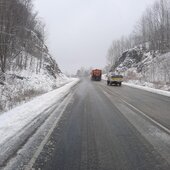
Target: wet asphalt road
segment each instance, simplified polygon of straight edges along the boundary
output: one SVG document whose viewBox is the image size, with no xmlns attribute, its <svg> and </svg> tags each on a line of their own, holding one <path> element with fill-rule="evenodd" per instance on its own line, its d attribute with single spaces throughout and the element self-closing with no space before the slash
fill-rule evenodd
<svg viewBox="0 0 170 170">
<path fill-rule="evenodd" d="M 54 170 L 159 170 L 166 170 L 170 169 L 170 165 L 168 163 L 130 122 L 124 116 L 118 108 L 117 103 L 119 103 L 121 98 L 132 104 L 169 129 L 170 123 L 170 117 L 169 113 L 170 107 L 170 98 L 162 96 L 124 86 L 120 87 L 114 87 L 106 86 L 105 82 L 92 82 L 86 79 L 80 82 L 76 87 L 72 101 L 67 107 L 58 125 L 53 132 L 47 143 L 35 163 L 34 167 L 35 169 Z M 104 94 L 107 92 L 111 95 L 112 101 Z"/>
</svg>

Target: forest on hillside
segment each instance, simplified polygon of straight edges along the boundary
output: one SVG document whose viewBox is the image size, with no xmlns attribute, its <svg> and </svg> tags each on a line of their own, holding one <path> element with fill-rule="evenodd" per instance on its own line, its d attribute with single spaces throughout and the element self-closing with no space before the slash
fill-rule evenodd
<svg viewBox="0 0 170 170">
<path fill-rule="evenodd" d="M 52 90 L 60 86 L 61 82 L 67 81 L 67 79 L 62 77 L 61 72 L 56 62 L 50 54 L 47 46 L 46 45 L 46 38 L 45 25 L 38 16 L 38 12 L 34 11 L 34 5 L 32 0 L 0 0 L 0 113 L 8 110 L 14 107 L 19 104 L 27 101 L 34 97 Z"/>
<path fill-rule="evenodd" d="M 152 6 L 148 7 L 139 20 L 136 24 L 136 25 L 133 31 L 130 35 L 126 37 L 122 36 L 119 40 L 114 40 L 108 50 L 107 57 L 108 65 L 113 66 L 117 60 L 121 57 L 122 53 L 129 49 L 133 48 L 136 46 L 141 48 L 145 50 L 156 52 L 157 51 L 162 54 L 170 51 L 170 0 L 157 0 Z"/>
<path fill-rule="evenodd" d="M 44 62 L 49 63 L 46 67 L 48 69 L 52 69 L 49 67 L 53 67 L 54 71 L 58 72 L 59 71 L 58 67 L 56 63 L 49 54 L 48 49 L 45 43 L 46 36 L 45 35 L 45 26 L 43 22 L 42 23 L 38 16 L 38 13 L 34 11 L 34 7 L 32 1 L 33 0 L 0 0 L 0 70 L 1 84 L 4 78 L 5 80 L 5 75 L 6 71 L 12 70 L 16 70 L 31 69 L 37 73 L 39 72 L 43 66 Z"/>
</svg>

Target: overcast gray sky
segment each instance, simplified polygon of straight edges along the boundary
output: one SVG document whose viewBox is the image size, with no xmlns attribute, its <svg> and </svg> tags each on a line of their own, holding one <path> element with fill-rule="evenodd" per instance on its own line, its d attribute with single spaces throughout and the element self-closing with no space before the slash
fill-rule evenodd
<svg viewBox="0 0 170 170">
<path fill-rule="evenodd" d="M 113 40 L 119 38 L 123 35 L 128 35 L 132 31 L 134 26 L 148 5 L 152 5 L 155 0 L 35 0 L 35 8 L 39 13 L 39 15 L 45 23 L 46 25 L 48 39 L 47 41 L 49 49 L 51 53 L 58 63 L 60 68 L 64 72 L 68 72 L 75 73 L 81 66 L 86 67 L 90 67 L 103 68 L 106 64 L 106 57 L 107 51 Z"/>
</svg>

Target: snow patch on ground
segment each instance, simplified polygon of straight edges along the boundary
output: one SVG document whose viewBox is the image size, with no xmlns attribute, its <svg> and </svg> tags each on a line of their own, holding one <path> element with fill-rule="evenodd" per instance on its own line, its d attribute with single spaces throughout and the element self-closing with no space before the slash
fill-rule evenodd
<svg viewBox="0 0 170 170">
<path fill-rule="evenodd" d="M 48 93 L 42 95 L 35 98 L 31 101 L 15 108 L 11 110 L 0 115 L 0 137 L 1 135 L 0 141 L 0 145 L 1 145 L 20 131 L 27 125 L 35 119 L 36 117 L 41 115 L 47 109 L 56 103 L 66 95 L 70 92 L 71 88 L 78 83 L 79 79 L 74 78 L 73 80 L 73 78 L 68 80 L 71 81 L 71 82 L 59 88 Z"/>
<path fill-rule="evenodd" d="M 15 71 L 8 71 L 5 76 L 5 80 L 4 83 L 6 84 L 2 85 L 0 83 L 0 113 L 2 113 L 11 109 L 30 100 L 35 97 L 53 90 L 58 88 L 71 81 L 73 80 L 69 78 L 64 75 L 65 74 L 59 73 L 55 78 L 47 73 L 43 70 L 39 73 L 37 74 L 33 72 L 27 70 L 23 70 L 19 72 Z"/>
<path fill-rule="evenodd" d="M 168 84 L 166 87 L 166 85 L 162 87 L 164 88 L 160 89 L 157 89 L 157 86 L 155 84 L 147 82 L 142 82 L 138 80 L 130 80 L 127 82 L 123 82 L 123 85 L 129 86 L 135 88 L 136 88 L 147 91 L 158 94 L 170 97 L 169 87 Z M 107 81 L 107 74 L 103 74 L 102 76 L 102 80 Z"/>
<path fill-rule="evenodd" d="M 147 91 L 158 94 L 170 97 L 170 92 L 162 90 L 156 89 L 146 86 L 137 85 L 129 83 L 125 83 L 124 81 L 123 85 L 125 85 L 135 88 Z M 148 83 L 145 84 L 148 85 Z"/>
<path fill-rule="evenodd" d="M 147 87 L 159 90 L 166 91 L 170 92 L 170 85 L 169 84 L 165 84 L 160 82 L 161 83 L 155 83 L 147 82 L 140 80 L 128 80 L 130 81 L 125 81 L 126 83 L 140 86 Z"/>
<path fill-rule="evenodd" d="M 102 74 L 102 80 L 107 80 L 107 74 Z"/>
</svg>

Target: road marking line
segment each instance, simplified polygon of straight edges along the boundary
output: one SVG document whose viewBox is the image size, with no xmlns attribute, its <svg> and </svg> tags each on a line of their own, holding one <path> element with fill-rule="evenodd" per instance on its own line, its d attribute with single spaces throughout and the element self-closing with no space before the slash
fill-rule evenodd
<svg viewBox="0 0 170 170">
<path fill-rule="evenodd" d="M 101 90 L 105 90 L 109 91 L 109 95 L 111 92 L 111 94 L 120 96 L 120 93 L 113 91 L 111 90 L 115 88 L 112 88 L 112 89 L 107 86 L 102 85 L 98 85 L 101 86 L 99 88 L 103 89 Z M 129 97 L 125 95 L 124 95 L 120 97 L 124 97 L 126 99 L 130 98 Z M 119 88 L 121 87 L 116 87 Z M 107 91 L 107 93 L 108 93 L 108 92 Z"/>
<path fill-rule="evenodd" d="M 109 98 L 111 98 L 107 92 L 105 91 L 102 92 Z"/>
<path fill-rule="evenodd" d="M 156 124 L 159 128 L 163 129 L 166 133 L 170 134 L 170 130 L 161 124 L 156 121 L 152 118 L 140 110 L 136 108 L 136 107 L 131 104 L 127 102 L 123 99 L 120 98 L 121 101 L 128 105 L 135 110 L 141 114 L 146 118 L 150 120 L 152 123 Z M 109 95 L 109 93 L 105 91 L 103 91 L 106 96 L 110 99 L 111 99 L 111 95 Z"/>
<path fill-rule="evenodd" d="M 170 134 L 170 130 L 161 124 L 156 121 L 146 114 L 140 110 L 136 108 L 136 107 L 122 99 L 121 98 L 122 101 L 131 107 L 135 110 L 137 111 L 145 117 L 151 121 L 151 122 L 155 124 L 162 129 L 167 133 Z"/>
<path fill-rule="evenodd" d="M 49 139 L 52 133 L 57 125 L 57 124 L 64 112 L 69 102 L 73 95 L 72 93 L 70 96 L 69 94 L 69 97 L 65 99 L 67 103 L 66 105 L 65 103 L 65 105 L 61 111 L 59 116 L 57 118 L 53 124 L 51 128 L 44 139 L 39 146 L 34 154 L 32 158 L 29 162 L 25 169 L 26 170 L 30 170 L 34 169 L 32 168 L 35 163 L 36 160 L 42 151 L 44 147 Z M 58 107 L 57 110 L 60 110 L 60 107 L 62 107 L 62 103 L 61 106 Z"/>
</svg>

